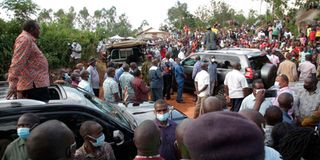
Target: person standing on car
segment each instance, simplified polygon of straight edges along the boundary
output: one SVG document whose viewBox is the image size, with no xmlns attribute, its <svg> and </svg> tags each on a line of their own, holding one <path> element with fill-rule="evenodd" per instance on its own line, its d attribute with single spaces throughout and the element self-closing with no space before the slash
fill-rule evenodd
<svg viewBox="0 0 320 160">
<path fill-rule="evenodd" d="M 124 73 L 120 76 L 119 80 L 120 86 L 122 90 L 122 98 L 123 100 L 127 100 L 128 102 L 132 102 L 134 100 L 135 94 L 131 83 L 134 78 L 134 76 L 129 73 L 129 70 L 130 68 L 128 64 L 124 64 L 123 67 Z M 126 97 L 127 96 L 129 97 Z"/>
<path fill-rule="evenodd" d="M 154 107 L 154 111 L 156 116 L 155 123 L 159 128 L 161 133 L 161 137 L 160 156 L 164 158 L 166 160 L 175 160 L 177 159 L 176 155 L 176 151 L 174 146 L 175 138 L 175 132 L 177 124 L 173 121 L 169 119 L 170 115 L 168 104 L 164 101 L 164 100 L 160 99 L 155 102 Z"/>
<path fill-rule="evenodd" d="M 183 99 L 182 97 L 184 84 L 185 76 L 184 69 L 182 65 L 181 64 L 181 60 L 182 59 L 178 58 L 177 57 L 176 62 L 177 63 L 174 68 L 175 74 L 174 73 L 177 85 L 177 93 L 176 102 L 179 103 L 183 103 Z"/>
<path fill-rule="evenodd" d="M 158 99 L 162 99 L 163 81 L 163 74 L 160 69 L 159 64 L 159 63 L 158 59 L 154 59 L 152 62 L 152 66 L 150 67 L 149 72 L 150 86 L 152 93 L 152 101 L 157 101 Z"/>
<path fill-rule="evenodd" d="M 231 103 L 231 111 L 238 112 L 242 102 L 245 96 L 246 97 L 248 94 L 248 87 L 249 87 L 245 77 L 240 71 L 241 67 L 241 64 L 238 62 L 236 62 L 232 64 L 233 68 L 233 70 L 227 73 L 225 77 L 224 84 L 224 95 L 226 98 L 228 103 Z"/>
<path fill-rule="evenodd" d="M 137 156 L 133 159 L 136 160 L 149 160 L 147 159 L 154 160 L 164 160 L 159 153 L 159 149 L 161 144 L 160 134 L 160 130 L 159 129 L 153 121 L 149 120 L 145 120 L 135 129 L 134 134 L 134 142 L 137 149 Z"/>
<path fill-rule="evenodd" d="M 86 70 L 82 71 L 80 74 L 81 80 L 79 84 L 78 83 L 78 87 L 79 87 L 92 94 L 94 94 L 92 87 L 89 81 L 89 76 L 90 78 L 89 72 Z"/>
<path fill-rule="evenodd" d="M 202 114 L 203 114 L 203 106 L 204 100 L 208 97 L 209 93 L 209 89 L 210 77 L 207 71 L 208 67 L 208 64 L 204 63 L 200 65 L 202 70 L 196 75 L 195 80 L 195 90 L 194 94 L 198 95 L 197 96 L 196 106 L 194 112 L 194 119 L 195 119 Z"/>
<path fill-rule="evenodd" d="M 285 54 L 286 60 L 280 63 L 277 73 L 278 75 L 280 74 L 284 74 L 289 78 L 289 82 L 294 82 L 298 80 L 298 76 L 296 64 L 295 63 L 291 61 L 292 55 L 289 53 L 287 53 Z"/>
<path fill-rule="evenodd" d="M 215 86 L 217 86 L 217 63 L 215 61 L 214 57 L 211 58 L 211 63 L 209 63 L 208 68 L 208 72 L 210 77 L 209 90 L 209 94 L 210 96 L 214 96 L 215 92 L 214 93 L 215 89 Z"/>
<path fill-rule="evenodd" d="M 16 139 L 8 145 L 3 155 L 2 160 L 27 160 L 28 158 L 26 148 L 26 143 L 27 139 L 30 134 L 31 130 L 37 126 L 40 122 L 40 120 L 38 116 L 32 113 L 24 113 L 19 119 L 17 125 L 17 132 L 18 138 Z"/>
<path fill-rule="evenodd" d="M 18 98 L 22 98 L 33 99 L 48 102 L 50 98 L 49 93 L 48 86 L 50 85 L 48 61 L 42 52 L 37 46 L 36 41 L 39 37 L 40 33 L 40 28 L 36 21 L 29 20 L 24 23 L 22 32 L 16 39 L 13 50 L 13 55 L 10 67 L 8 73 L 9 90 L 6 98 L 9 99 L 13 96 L 19 94 Z"/>
<path fill-rule="evenodd" d="M 102 126 L 98 123 L 94 121 L 86 121 L 81 124 L 80 130 L 80 134 L 84 141 L 83 145 L 78 149 L 76 151 L 74 160 L 114 160 L 116 159 L 112 148 L 110 144 L 106 142 L 105 141 L 105 135 L 104 135 Z"/>
<path fill-rule="evenodd" d="M 89 82 L 91 85 L 95 96 L 98 97 L 99 97 L 99 83 L 100 79 L 99 78 L 99 74 L 96 68 L 96 60 L 95 58 L 91 58 L 89 62 L 89 67 L 87 68 L 87 72 L 88 71 L 90 76 L 89 78 Z"/>
</svg>

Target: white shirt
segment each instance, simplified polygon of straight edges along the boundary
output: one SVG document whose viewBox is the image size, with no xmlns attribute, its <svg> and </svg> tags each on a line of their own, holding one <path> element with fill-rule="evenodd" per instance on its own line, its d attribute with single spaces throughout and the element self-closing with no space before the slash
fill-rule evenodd
<svg viewBox="0 0 320 160">
<path fill-rule="evenodd" d="M 87 70 L 90 74 L 89 77 L 89 81 L 94 89 L 99 89 L 99 74 L 97 70 L 96 71 L 96 67 L 93 67 L 91 64 L 87 69 Z"/>
<path fill-rule="evenodd" d="M 280 153 L 274 149 L 270 147 L 266 146 L 265 147 L 265 159 L 263 160 L 282 160 Z"/>
<path fill-rule="evenodd" d="M 178 58 L 182 59 L 181 60 L 185 59 L 185 55 L 184 52 L 180 51 L 178 55 Z"/>
<path fill-rule="evenodd" d="M 272 64 L 273 64 L 277 66 L 278 66 L 278 65 L 280 62 L 279 57 L 273 54 L 269 55 L 267 55 L 267 56 Z"/>
<path fill-rule="evenodd" d="M 198 97 L 204 97 L 209 95 L 209 79 L 210 79 L 209 76 L 208 72 L 204 70 L 202 70 L 198 73 L 197 74 L 195 78 L 195 82 L 196 81 L 198 85 L 198 89 L 200 90 L 206 85 L 208 85 L 208 86 L 205 90 L 198 94 Z"/>
<path fill-rule="evenodd" d="M 85 80 L 82 79 L 78 85 L 78 87 L 79 87 L 85 90 L 90 93 L 94 94 L 93 90 L 89 82 Z"/>
<path fill-rule="evenodd" d="M 244 98 L 244 99 L 241 104 L 241 106 L 239 110 L 239 111 L 247 109 L 253 109 L 256 99 L 253 94 L 253 93 L 251 94 Z M 269 98 L 265 98 L 265 99 L 260 106 L 259 112 L 263 115 L 265 114 L 267 108 L 269 108 L 272 104 L 271 100 Z"/>
<path fill-rule="evenodd" d="M 299 81 L 304 81 L 304 79 L 308 77 L 308 75 L 312 73 L 316 73 L 316 68 L 314 64 L 313 65 L 310 61 L 306 61 L 304 62 L 299 64 L 298 71 L 300 72 Z"/>
<path fill-rule="evenodd" d="M 232 71 L 228 72 L 225 78 L 224 85 L 227 85 L 229 90 L 229 97 L 232 98 L 244 98 L 243 89 L 244 88 L 248 88 L 248 84 L 245 77 L 240 71 L 233 69 Z"/>
</svg>

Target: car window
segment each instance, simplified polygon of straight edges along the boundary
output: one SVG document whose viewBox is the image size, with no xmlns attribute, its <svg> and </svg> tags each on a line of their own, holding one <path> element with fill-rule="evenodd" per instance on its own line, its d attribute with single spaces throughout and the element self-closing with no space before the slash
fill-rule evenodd
<svg viewBox="0 0 320 160">
<path fill-rule="evenodd" d="M 268 60 L 267 56 L 255 56 L 257 57 L 253 57 L 249 58 L 250 66 L 255 70 L 260 70 L 263 66 L 264 64 L 269 63 L 270 63 L 269 58 Z"/>
<path fill-rule="evenodd" d="M 193 55 L 191 56 L 185 60 L 183 61 L 183 65 L 186 66 L 194 66 L 196 62 L 196 60 L 195 60 L 197 56 L 200 56 L 200 59 L 203 60 L 204 55 Z M 204 60 L 206 60 L 205 58 Z"/>
<path fill-rule="evenodd" d="M 112 59 L 119 59 L 119 50 L 118 49 L 114 49 L 113 51 L 112 49 L 111 58 Z"/>
<path fill-rule="evenodd" d="M 235 56 L 221 55 L 214 55 L 215 60 L 217 63 L 217 67 L 219 68 L 228 69 L 232 69 L 232 65 L 230 64 L 235 63 L 239 63 L 240 61 L 239 57 Z M 212 57 L 207 57 L 209 58 L 213 57 L 211 56 Z"/>
<path fill-rule="evenodd" d="M 87 103 L 90 107 L 98 110 L 113 117 L 114 118 L 125 125 L 130 128 L 132 128 L 129 121 L 115 108 L 117 106 L 112 106 L 112 105 L 105 102 L 94 96 L 82 89 L 81 88 L 77 88 L 78 92 L 76 93 L 81 94 L 77 97 L 79 98 L 83 97 L 84 100 L 85 98 L 88 102 Z M 75 88 L 68 87 L 64 87 L 70 89 L 70 88 L 73 89 Z"/>
</svg>

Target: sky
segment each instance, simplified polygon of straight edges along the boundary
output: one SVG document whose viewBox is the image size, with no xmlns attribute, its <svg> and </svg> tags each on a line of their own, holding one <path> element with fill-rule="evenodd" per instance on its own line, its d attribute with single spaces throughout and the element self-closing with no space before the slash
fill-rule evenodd
<svg viewBox="0 0 320 160">
<path fill-rule="evenodd" d="M 128 17 L 129 22 L 133 25 L 133 28 L 138 28 L 143 20 L 147 20 L 147 21 L 151 27 L 158 28 L 160 27 L 161 23 L 163 23 L 167 17 L 167 10 L 176 4 L 177 0 L 33 0 L 40 8 L 53 9 L 54 12 L 60 9 L 68 10 L 72 6 L 78 11 L 85 7 L 88 9 L 90 14 L 92 15 L 94 11 L 104 8 L 108 9 L 115 5 L 118 15 L 125 13 Z M 258 10 L 257 11 L 258 14 L 260 11 L 260 0 L 223 0 L 228 4 L 237 11 L 242 10 L 245 15 L 247 15 L 250 9 Z M 180 0 L 181 3 L 185 2 L 188 6 L 188 10 L 193 14 L 199 6 L 204 6 L 210 4 L 210 0 Z M 0 9 L 0 17 L 6 18 L 5 14 L 6 15 L 5 11 Z M 266 9 L 266 5 L 263 1 L 261 10 L 263 14 Z"/>
</svg>

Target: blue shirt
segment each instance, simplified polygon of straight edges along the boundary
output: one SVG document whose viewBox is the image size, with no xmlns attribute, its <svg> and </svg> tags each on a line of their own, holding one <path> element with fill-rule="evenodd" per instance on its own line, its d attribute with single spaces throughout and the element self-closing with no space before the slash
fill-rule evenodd
<svg viewBox="0 0 320 160">
<path fill-rule="evenodd" d="M 157 120 L 155 120 L 155 124 L 159 127 L 161 134 L 161 138 L 160 155 L 166 160 L 176 160 L 174 143 L 176 139 L 175 136 L 175 132 L 177 124 L 174 121 L 168 120 L 167 125 L 166 127 L 161 126 L 159 121 Z"/>
<path fill-rule="evenodd" d="M 210 78 L 210 82 L 218 81 L 217 80 L 217 64 L 215 63 L 210 63 L 208 66 L 208 71 Z"/>
<path fill-rule="evenodd" d="M 177 82 L 179 82 L 184 81 L 184 77 L 185 79 L 184 74 L 184 69 L 182 65 L 178 64 L 176 65 L 175 66 L 175 77 Z"/>
<path fill-rule="evenodd" d="M 118 93 L 119 96 L 119 90 L 118 83 L 111 77 L 107 77 L 103 84 L 104 96 L 105 100 L 111 102 L 115 102 L 114 94 L 117 93 Z"/>
<path fill-rule="evenodd" d="M 282 111 L 283 115 L 283 122 L 286 122 L 290 124 L 293 124 L 293 120 L 292 119 L 288 113 L 284 111 Z"/>
<path fill-rule="evenodd" d="M 115 79 L 118 83 L 119 81 L 119 79 L 121 75 L 122 75 L 124 71 L 122 67 L 118 69 L 117 68 L 115 75 Z"/>
</svg>

